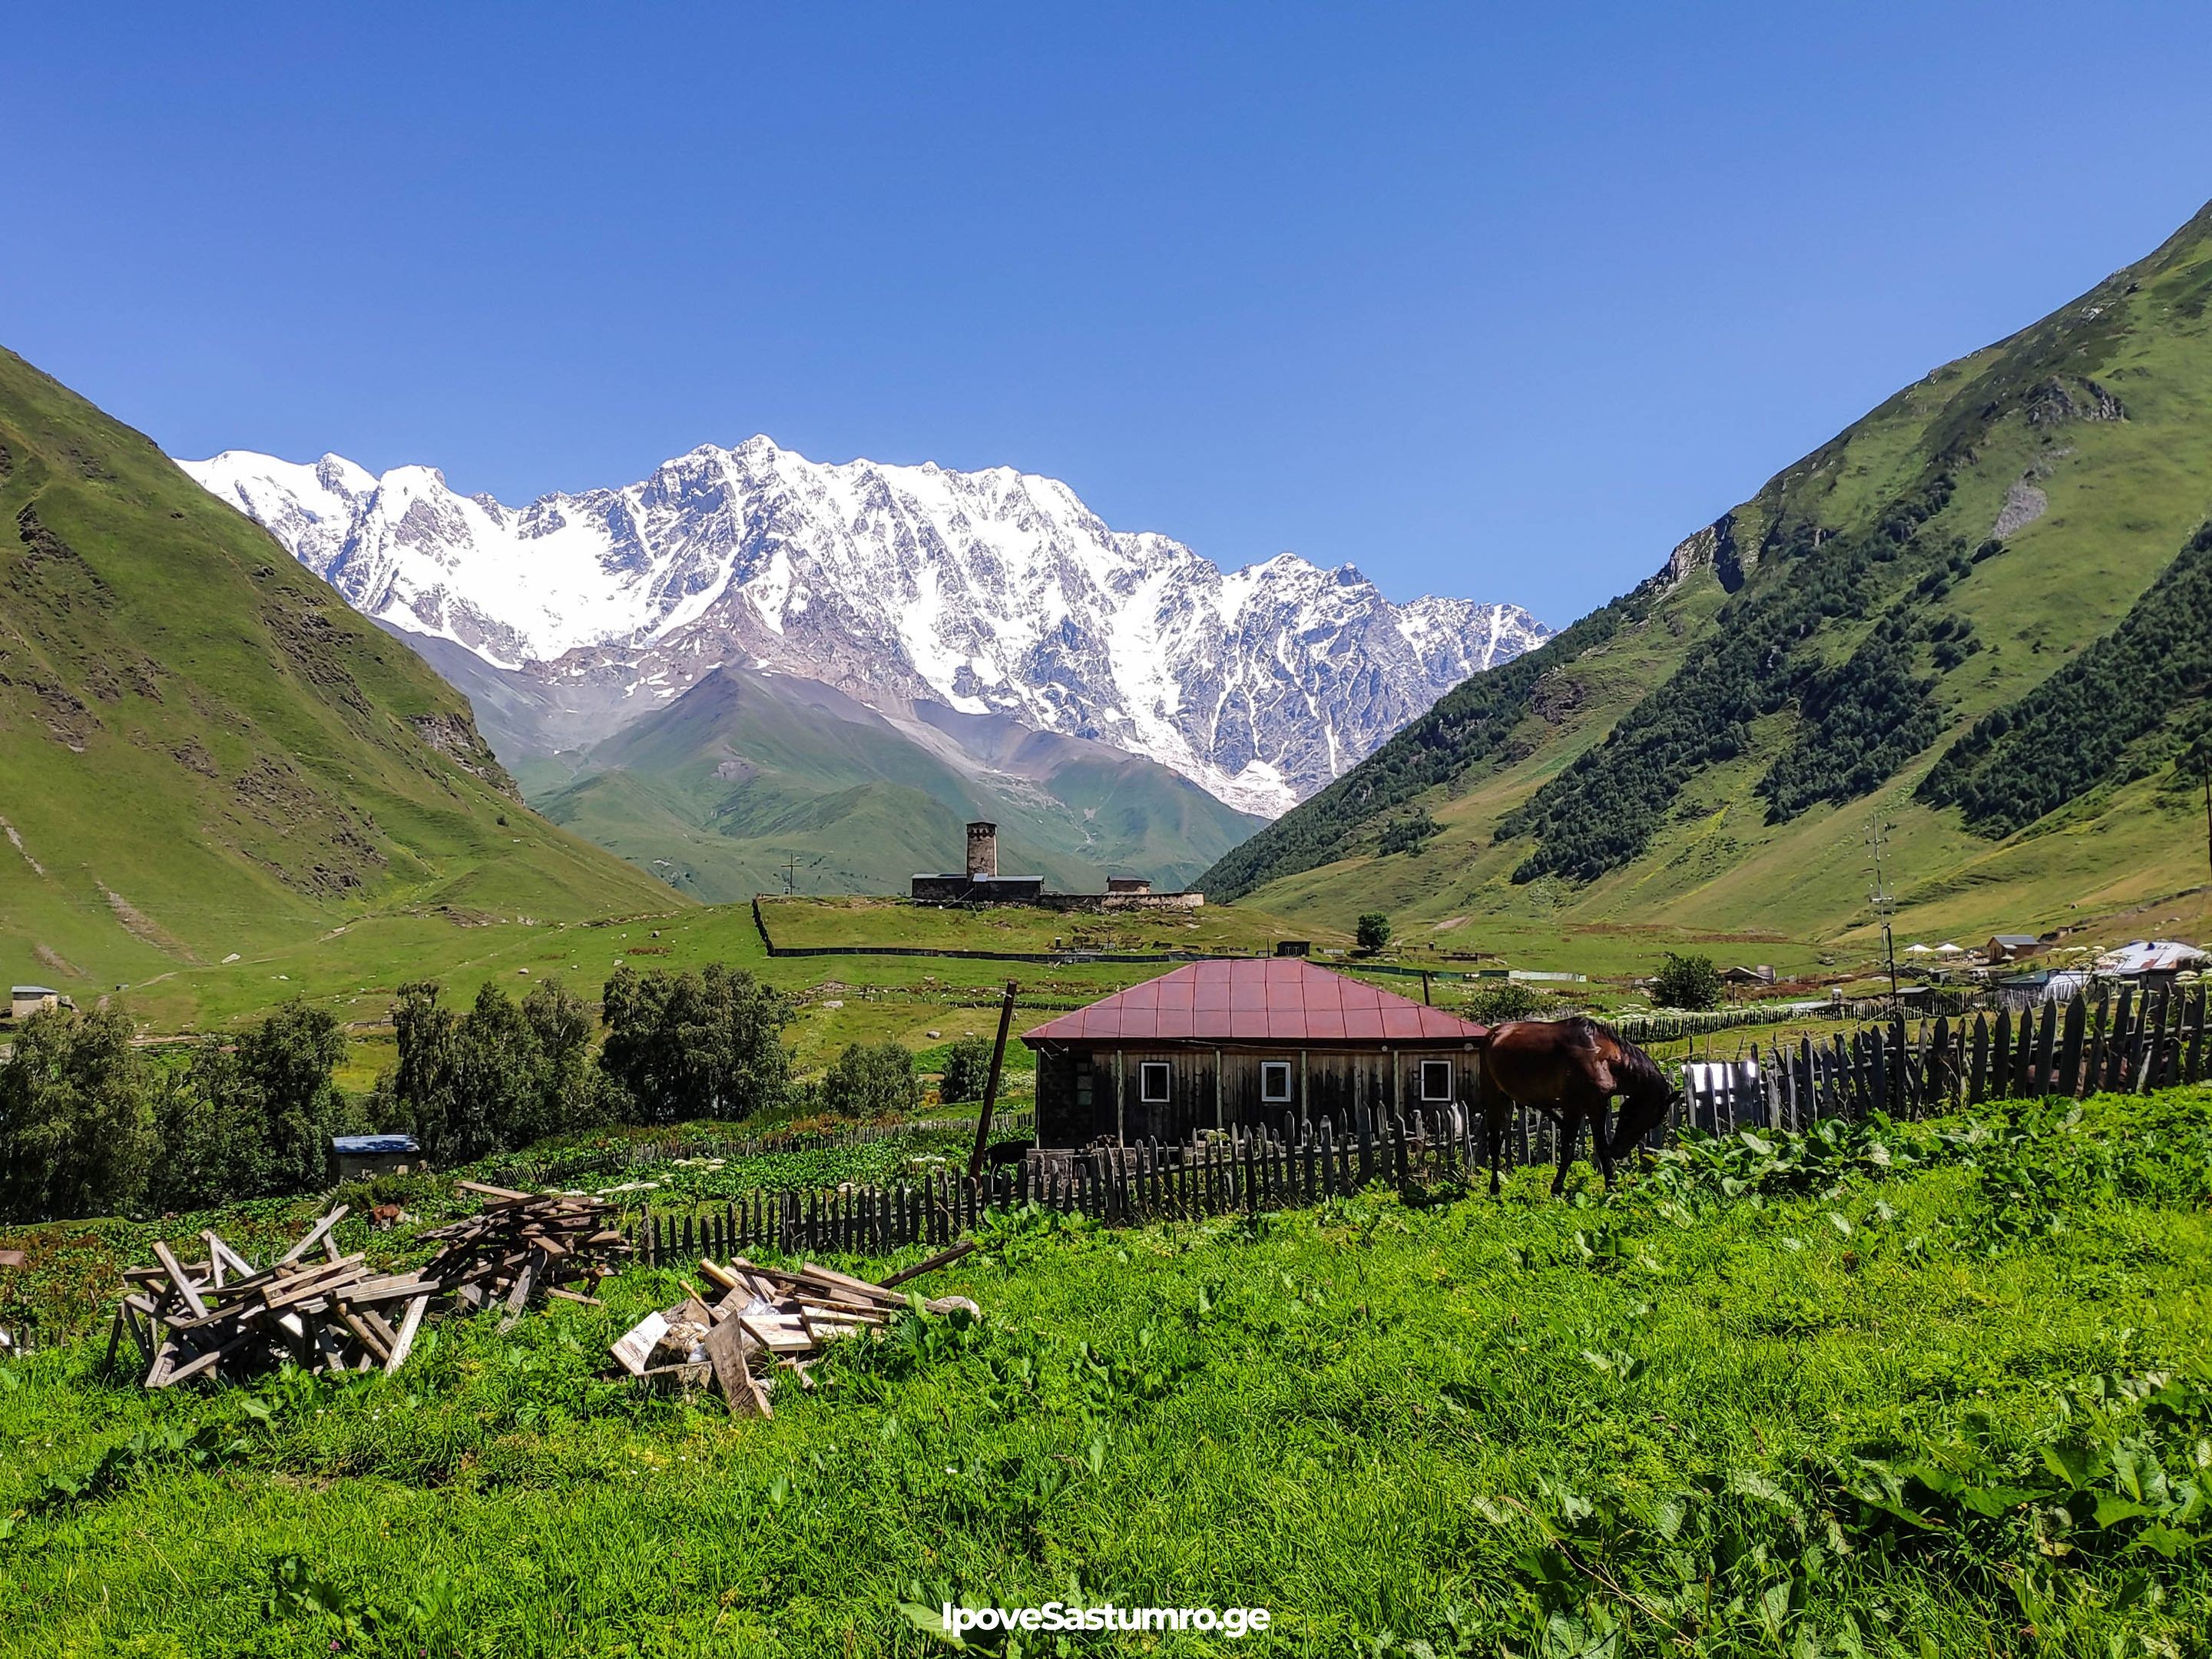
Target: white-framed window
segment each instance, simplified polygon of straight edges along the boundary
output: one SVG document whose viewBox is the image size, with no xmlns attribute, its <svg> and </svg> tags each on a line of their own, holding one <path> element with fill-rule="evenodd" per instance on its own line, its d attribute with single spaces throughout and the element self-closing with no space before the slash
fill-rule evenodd
<svg viewBox="0 0 2212 1659">
<path fill-rule="evenodd" d="M 1143 1103 L 1166 1103 L 1170 1098 L 1170 1067 L 1168 1062 L 1142 1062 L 1139 1066 L 1139 1099 Z"/>
<path fill-rule="evenodd" d="M 1420 1097 L 1424 1103 L 1449 1103 L 1454 1097 L 1453 1062 L 1442 1060 L 1425 1060 L 1420 1064 Z"/>
<path fill-rule="evenodd" d="M 1288 1103 L 1293 1098 L 1291 1065 L 1288 1061 L 1264 1061 L 1261 1065 L 1261 1098 L 1263 1103 Z"/>
</svg>

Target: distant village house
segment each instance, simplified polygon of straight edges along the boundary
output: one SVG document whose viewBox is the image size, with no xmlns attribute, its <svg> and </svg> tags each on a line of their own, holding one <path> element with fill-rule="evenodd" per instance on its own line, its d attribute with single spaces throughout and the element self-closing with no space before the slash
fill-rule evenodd
<svg viewBox="0 0 2212 1659">
<path fill-rule="evenodd" d="M 1985 961 L 1993 964 L 2024 960 L 2041 953 L 2047 947 L 2045 942 L 2033 935 L 2014 933 L 1992 936 L 1984 948 Z"/>
<path fill-rule="evenodd" d="M 37 1012 L 58 1006 L 75 1011 L 73 1000 L 50 988 L 34 985 L 15 985 L 11 988 L 10 1018 L 18 1021 L 27 1019 Z"/>
<path fill-rule="evenodd" d="M 1042 898 L 1043 878 L 1033 876 L 1002 876 L 998 872 L 997 825 L 979 820 L 966 825 L 966 869 L 961 873 L 916 874 L 912 878 L 911 896 L 915 900 L 940 902 L 991 902 L 1036 903 Z"/>
</svg>

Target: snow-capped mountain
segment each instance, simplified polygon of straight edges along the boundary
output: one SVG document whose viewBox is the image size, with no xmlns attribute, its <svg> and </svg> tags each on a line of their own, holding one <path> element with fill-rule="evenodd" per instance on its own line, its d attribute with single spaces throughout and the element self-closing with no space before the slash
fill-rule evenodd
<svg viewBox="0 0 2212 1659">
<path fill-rule="evenodd" d="M 452 491 L 435 469 L 404 465 L 378 477 L 334 454 L 307 465 L 236 450 L 182 467 L 209 490 L 246 510 L 363 612 L 397 628 L 454 641 L 495 666 L 527 672 L 605 731 L 653 709 L 725 663 L 800 674 L 877 703 L 928 702 L 1101 741 L 1168 765 L 1238 809 L 1275 816 L 1347 769 L 1454 684 L 1540 642 L 1550 631 L 1518 606 L 1435 597 L 1396 605 L 1352 566 L 1327 571 L 1289 553 L 1229 574 L 1164 535 L 1113 532 L 1062 483 L 1003 468 L 967 474 L 938 467 L 814 463 L 757 436 L 732 450 L 703 445 L 629 487 L 550 495 L 520 508 Z"/>
</svg>

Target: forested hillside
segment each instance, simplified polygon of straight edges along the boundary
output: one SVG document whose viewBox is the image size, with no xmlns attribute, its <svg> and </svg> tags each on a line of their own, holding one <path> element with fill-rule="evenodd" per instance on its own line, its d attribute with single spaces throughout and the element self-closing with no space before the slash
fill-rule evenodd
<svg viewBox="0 0 2212 1659">
<path fill-rule="evenodd" d="M 1873 814 L 1903 837 L 1901 869 L 1931 928 L 2040 919 L 2091 902 L 2121 904 L 2202 880 L 2202 837 L 2183 833 L 2176 783 L 2202 757 L 2209 607 L 2203 526 L 2212 498 L 2212 210 L 2149 256 L 2037 324 L 1917 381 L 1681 544 L 1653 579 L 1516 663 L 1462 686 L 1345 779 L 1217 864 L 1206 882 L 1221 897 L 1267 887 L 1270 908 L 1335 912 L 1386 900 L 1428 918 L 1530 913 L 1839 933 L 1865 921 L 1858 843 Z M 1425 816 L 1436 833 L 1408 834 L 1409 816 Z"/>
</svg>

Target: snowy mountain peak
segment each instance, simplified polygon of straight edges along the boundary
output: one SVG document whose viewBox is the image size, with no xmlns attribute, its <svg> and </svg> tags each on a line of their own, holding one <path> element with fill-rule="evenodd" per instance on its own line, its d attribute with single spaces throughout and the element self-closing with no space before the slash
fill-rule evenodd
<svg viewBox="0 0 2212 1659">
<path fill-rule="evenodd" d="M 872 702 L 931 702 L 1099 741 L 1164 763 L 1241 810 L 1276 815 L 1340 775 L 1453 685 L 1541 641 L 1550 631 L 1516 606 L 1432 596 L 1396 605 L 1351 564 L 1326 570 L 1291 552 L 1228 573 L 1164 534 L 1113 532 L 1062 482 L 1003 467 L 967 473 L 925 464 L 814 463 L 757 434 L 732 449 L 703 444 L 628 487 L 549 494 L 520 507 L 453 492 L 438 469 L 409 465 L 377 476 L 334 453 L 307 465 L 239 450 L 180 465 L 205 488 L 250 514 L 366 614 L 599 699 L 612 721 L 647 713 L 726 661 L 759 665 L 829 683 Z"/>
</svg>

